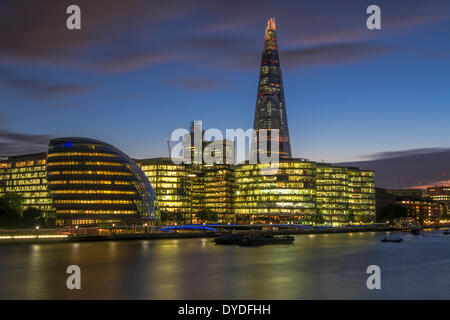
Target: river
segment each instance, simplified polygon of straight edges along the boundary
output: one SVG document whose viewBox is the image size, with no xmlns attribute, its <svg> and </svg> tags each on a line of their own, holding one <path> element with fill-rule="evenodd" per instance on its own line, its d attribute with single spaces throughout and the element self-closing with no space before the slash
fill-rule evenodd
<svg viewBox="0 0 450 320">
<path fill-rule="evenodd" d="M 257 247 L 219 246 L 206 239 L 146 240 L 16 245 L 0 244 L 0 299 L 450 299 L 450 236 L 443 235 L 441 230 L 433 230 L 417 236 L 407 233 L 390 233 L 405 240 L 401 243 L 380 243 L 385 233 L 368 233 L 297 235 L 295 244 Z M 70 265 L 78 265 L 81 269 L 81 290 L 68 290 L 66 286 L 66 268 Z M 366 272 L 368 265 L 378 265 L 381 269 L 381 290 L 367 290 L 366 281 L 369 276 Z"/>
</svg>

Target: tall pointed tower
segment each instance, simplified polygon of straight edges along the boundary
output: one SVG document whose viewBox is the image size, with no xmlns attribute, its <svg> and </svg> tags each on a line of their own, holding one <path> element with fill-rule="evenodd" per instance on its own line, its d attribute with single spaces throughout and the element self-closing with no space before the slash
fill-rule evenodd
<svg viewBox="0 0 450 320">
<path fill-rule="evenodd" d="M 292 158 L 289 134 L 285 101 L 282 78 L 279 57 L 275 27 L 275 18 L 269 18 L 265 32 L 265 37 L 264 50 L 262 56 L 256 106 L 254 122 L 254 129 L 258 135 L 260 129 L 268 129 L 268 138 L 270 141 L 270 129 L 279 129 L 279 154 L 280 158 Z M 267 148 L 268 153 L 271 154 L 269 141 L 260 141 L 257 139 L 257 148 L 259 151 L 261 143 L 268 143 Z"/>
</svg>

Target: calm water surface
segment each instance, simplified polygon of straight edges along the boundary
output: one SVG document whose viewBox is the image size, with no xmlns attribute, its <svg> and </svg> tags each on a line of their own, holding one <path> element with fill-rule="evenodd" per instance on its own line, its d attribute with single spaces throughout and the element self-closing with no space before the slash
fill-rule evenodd
<svg viewBox="0 0 450 320">
<path fill-rule="evenodd" d="M 0 299 L 450 299 L 450 236 L 443 235 L 441 230 L 434 230 L 420 237 L 405 233 L 393 234 L 403 237 L 404 243 L 380 243 L 384 233 L 364 233 L 296 236 L 295 244 L 251 248 L 234 246 L 217 246 L 208 239 L 152 240 L 69 243 L 37 245 L 0 245 Z M 82 275 L 81 290 L 67 290 L 66 285 L 66 267 L 72 264 L 80 266 Z M 366 267 L 373 264 L 380 265 L 382 290 L 368 290 L 366 286 Z"/>
</svg>

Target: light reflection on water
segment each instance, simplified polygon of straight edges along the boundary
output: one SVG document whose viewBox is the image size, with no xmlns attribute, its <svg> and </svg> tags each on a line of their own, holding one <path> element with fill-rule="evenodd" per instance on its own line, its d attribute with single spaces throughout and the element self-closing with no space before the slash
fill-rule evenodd
<svg viewBox="0 0 450 320">
<path fill-rule="evenodd" d="M 404 243 L 380 243 L 385 233 L 363 233 L 296 236 L 295 244 L 252 248 L 235 246 L 217 246 L 208 239 L 186 239 L 70 243 L 38 245 L 0 245 L 0 299 L 381 299 L 450 299 L 450 274 L 450 237 L 443 235 L 441 230 L 436 230 L 419 237 L 408 233 L 390 234 L 404 237 Z M 82 274 L 81 290 L 67 290 L 66 285 L 66 267 L 71 264 L 80 265 Z M 380 290 L 367 290 L 366 285 L 366 267 L 373 264 L 380 265 L 382 274 Z"/>
</svg>

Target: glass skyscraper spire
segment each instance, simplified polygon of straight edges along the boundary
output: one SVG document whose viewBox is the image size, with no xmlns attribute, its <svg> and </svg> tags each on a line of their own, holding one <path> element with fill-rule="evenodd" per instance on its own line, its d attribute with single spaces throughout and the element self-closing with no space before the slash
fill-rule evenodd
<svg viewBox="0 0 450 320">
<path fill-rule="evenodd" d="M 275 27 L 275 18 L 269 18 L 265 32 L 265 37 L 264 50 L 262 56 L 256 106 L 254 122 L 254 129 L 258 136 L 260 129 L 267 129 L 268 133 L 268 139 L 271 140 L 271 130 L 275 129 L 279 129 L 279 154 L 280 158 L 292 158 L 289 134 L 284 92 L 279 57 Z M 262 144 L 268 142 L 267 149 L 269 156 L 271 153 L 269 141 L 263 141 L 257 138 L 257 149 L 260 150 Z"/>
</svg>

